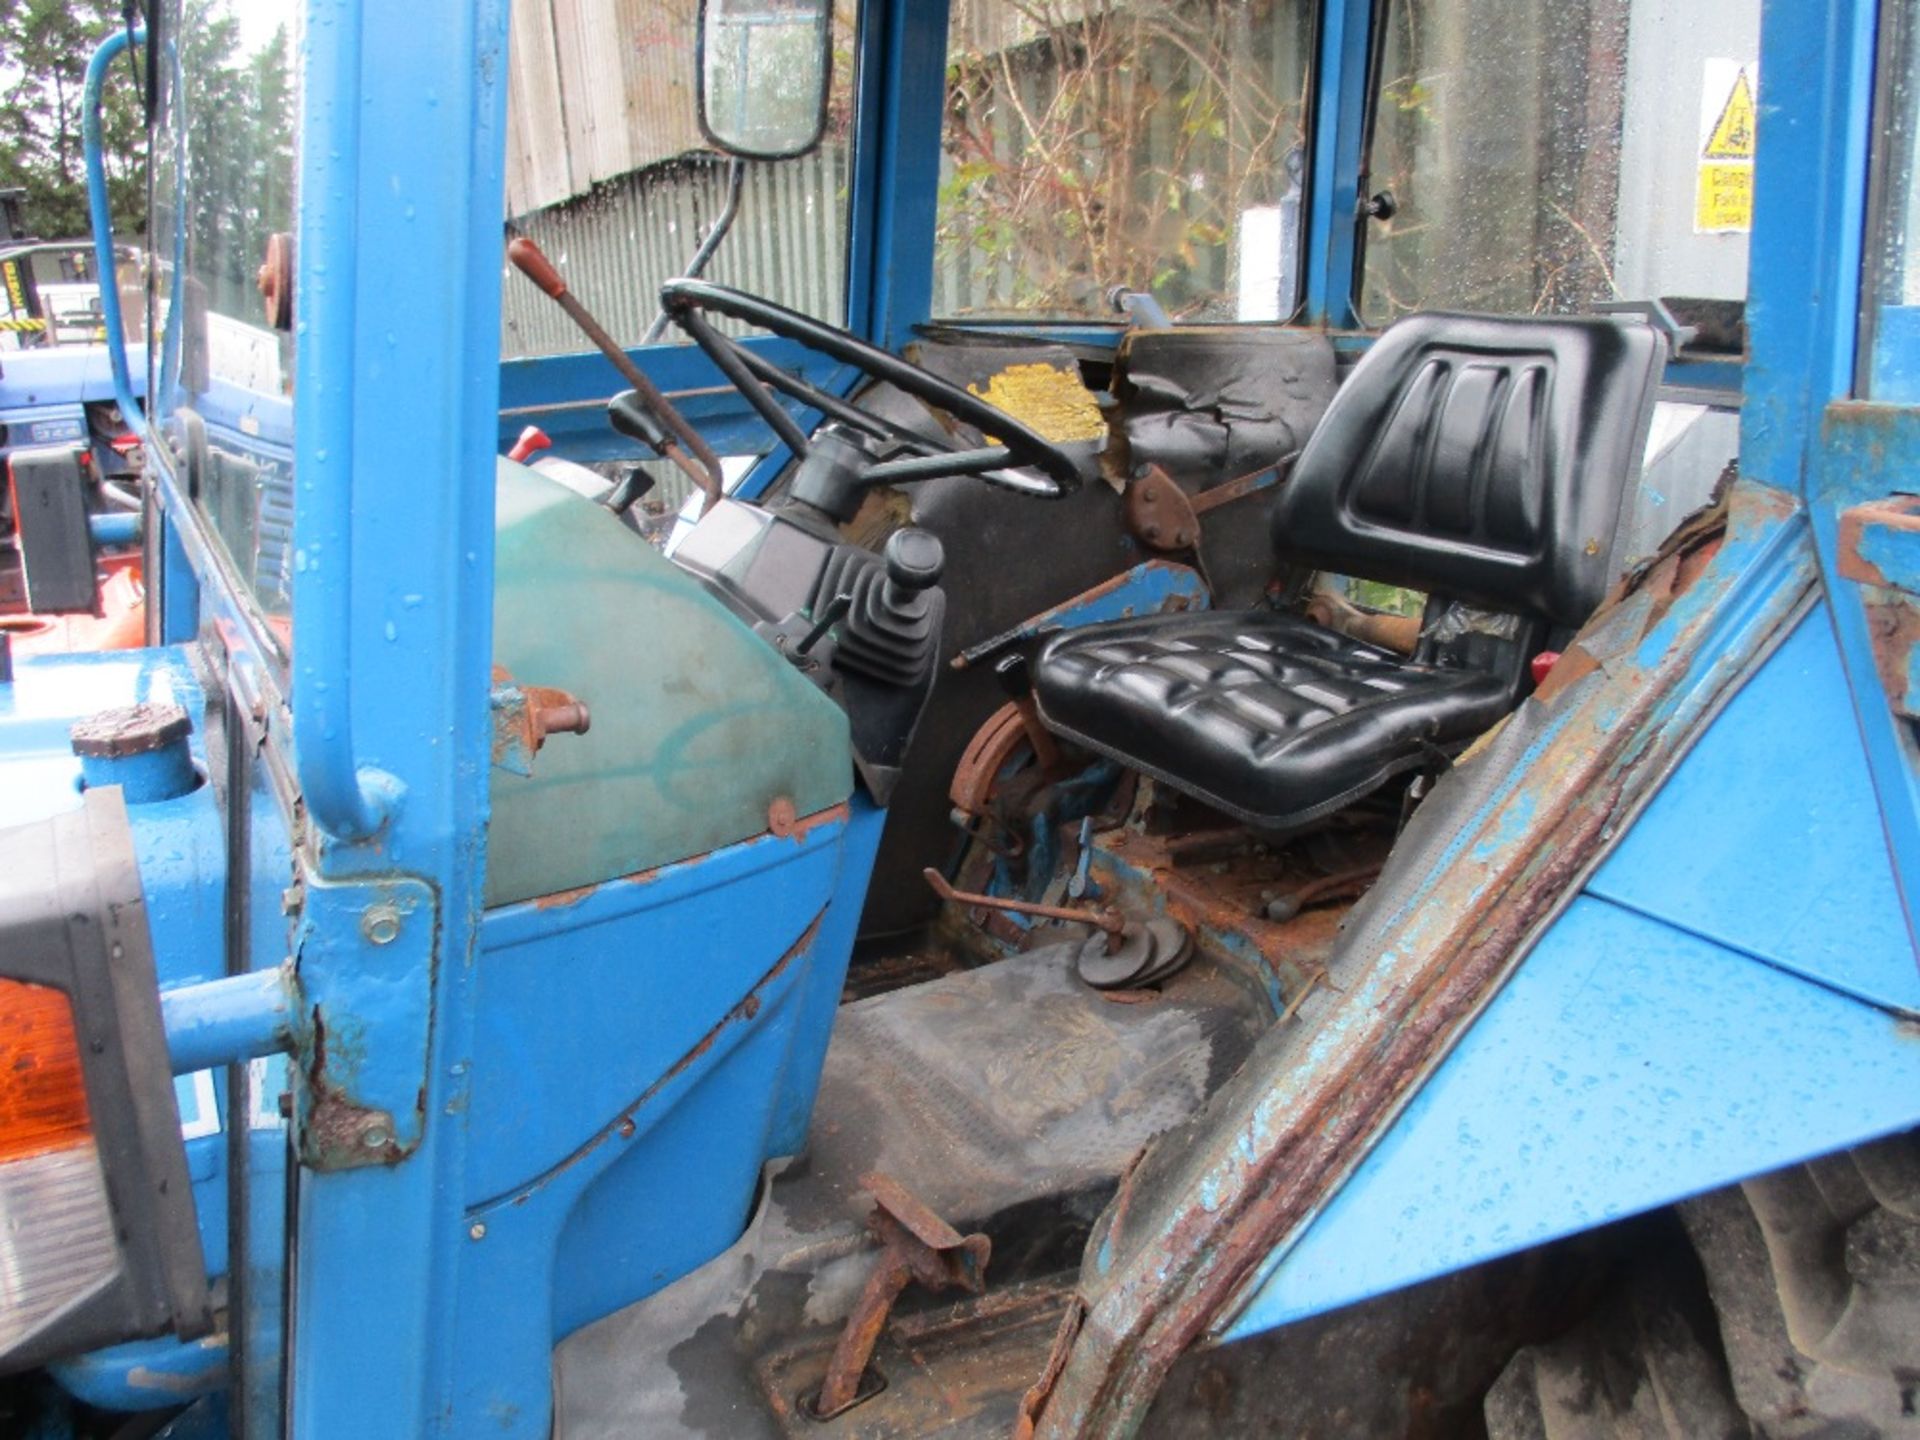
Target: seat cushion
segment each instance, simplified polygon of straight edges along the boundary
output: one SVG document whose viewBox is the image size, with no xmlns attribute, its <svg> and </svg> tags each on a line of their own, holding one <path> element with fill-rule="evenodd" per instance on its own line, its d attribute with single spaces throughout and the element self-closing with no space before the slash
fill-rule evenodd
<svg viewBox="0 0 1920 1440">
<path fill-rule="evenodd" d="M 1252 824 L 1282 829 L 1318 818 L 1489 727 L 1512 706 L 1507 685 L 1488 674 L 1424 666 L 1292 616 L 1255 610 L 1155 616 L 1059 633 L 1044 646 L 1034 668 L 1034 692 L 1047 727 Z"/>
</svg>

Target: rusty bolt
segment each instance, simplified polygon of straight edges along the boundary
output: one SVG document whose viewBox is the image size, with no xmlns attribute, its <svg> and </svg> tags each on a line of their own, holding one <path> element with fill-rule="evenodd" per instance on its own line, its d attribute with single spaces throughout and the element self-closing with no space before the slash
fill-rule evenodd
<svg viewBox="0 0 1920 1440">
<path fill-rule="evenodd" d="M 537 740 L 551 734 L 558 733 L 587 734 L 592 720 L 586 703 L 576 700 L 542 705 L 533 711 L 533 724 Z"/>
<path fill-rule="evenodd" d="M 373 945 L 382 946 L 392 943 L 399 935 L 401 927 L 401 915 L 396 907 L 388 903 L 380 903 L 368 907 L 361 917 L 361 930 L 366 940 Z"/>
<path fill-rule="evenodd" d="M 786 838 L 792 834 L 797 822 L 797 809 L 791 797 L 781 795 L 776 797 L 770 802 L 768 810 L 769 831 L 777 837 Z"/>
<path fill-rule="evenodd" d="M 636 1132 L 636 1126 L 633 1118 L 626 1118 L 621 1121 L 618 1127 L 618 1132 L 622 1139 L 631 1139 Z"/>
<path fill-rule="evenodd" d="M 1143 535 L 1150 542 L 1158 542 L 1162 534 L 1161 527 L 1156 523 L 1148 523 L 1143 528 Z"/>
</svg>

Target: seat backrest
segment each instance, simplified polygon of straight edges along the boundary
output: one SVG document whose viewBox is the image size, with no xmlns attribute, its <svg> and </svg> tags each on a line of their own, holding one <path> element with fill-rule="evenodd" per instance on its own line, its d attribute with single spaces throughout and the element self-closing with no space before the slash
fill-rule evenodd
<svg viewBox="0 0 1920 1440">
<path fill-rule="evenodd" d="M 1310 439 L 1271 511 L 1271 538 L 1282 558 L 1574 626 L 1583 622 L 1606 592 L 1611 552 L 1626 490 L 1637 477 L 1665 355 L 1665 339 L 1644 321 L 1585 318 L 1511 318 L 1434 313 L 1406 317 L 1386 330 L 1354 367 Z"/>
</svg>

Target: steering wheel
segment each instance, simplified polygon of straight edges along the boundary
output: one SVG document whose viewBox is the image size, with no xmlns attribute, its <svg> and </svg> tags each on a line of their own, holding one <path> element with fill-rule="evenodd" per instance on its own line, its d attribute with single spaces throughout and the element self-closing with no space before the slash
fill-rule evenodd
<svg viewBox="0 0 1920 1440">
<path fill-rule="evenodd" d="M 789 413 L 764 387 L 770 387 L 875 440 L 914 452 L 906 458 L 881 460 L 863 470 L 861 488 L 957 475 L 973 475 L 1001 487 L 1038 498 L 1060 499 L 1078 490 L 1094 462 L 1091 454 L 1078 455 L 969 391 L 838 329 L 765 299 L 706 281 L 676 278 L 661 287 L 665 313 L 708 355 L 799 460 L 808 456 L 813 443 Z M 818 354 L 853 367 L 975 427 L 998 443 L 963 451 L 945 447 L 821 389 L 775 365 L 714 328 L 707 315 L 724 315 L 796 342 Z"/>
</svg>

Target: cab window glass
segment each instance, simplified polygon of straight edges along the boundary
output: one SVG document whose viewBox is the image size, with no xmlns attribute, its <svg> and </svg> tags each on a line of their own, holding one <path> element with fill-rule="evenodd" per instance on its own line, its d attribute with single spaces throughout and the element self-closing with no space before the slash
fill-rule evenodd
<svg viewBox="0 0 1920 1440">
<path fill-rule="evenodd" d="M 276 321 L 262 295 L 260 274 L 274 252 L 291 262 L 297 113 L 295 85 L 300 7 L 292 0 L 186 0 L 166 6 L 160 30 L 167 44 L 151 163 L 150 262 L 155 274 L 149 330 L 155 414 L 188 472 L 185 478 L 243 588 L 255 594 L 274 634 L 284 640 L 290 604 L 292 503 L 292 334 L 284 314 Z"/>
<path fill-rule="evenodd" d="M 1920 164 L 1920 145 L 1920 36 L 1920 5 L 1909 0 L 1883 8 L 1881 43 L 1882 66 L 1874 144 L 1873 219 L 1867 251 L 1865 342 L 1860 348 L 1863 368 L 1860 390 L 1875 400 L 1912 405 L 1920 402 Z"/>
<path fill-rule="evenodd" d="M 563 274 L 570 288 L 622 345 L 685 340 L 672 326 L 653 336 L 662 282 L 681 274 L 728 202 L 728 164 L 701 135 L 696 110 L 696 0 L 583 0 L 575 6 L 514 5 L 511 13 L 505 207 L 511 228 L 532 238 Z M 822 320 L 844 323 L 849 163 L 856 61 L 854 0 L 835 4 L 832 83 L 824 141 L 807 156 L 746 163 L 738 216 L 703 273 L 707 278 L 767 297 Z M 509 267 L 502 272 L 502 358 L 576 352 L 586 347 L 579 332 L 546 295 Z"/>
<path fill-rule="evenodd" d="M 951 0 L 947 61 L 947 100 L 938 209 L 934 311 L 952 317 L 1115 317 L 1112 290 L 1148 291 L 1174 319 L 1197 320 L 1282 320 L 1295 310 L 1300 282 L 1299 246 L 1313 8 L 1299 0 L 1092 0 L 1034 4 L 1029 0 Z"/>
<path fill-rule="evenodd" d="M 1759 88 L 1759 0 L 1698 5 L 1677 0 L 1457 0 L 1390 0 L 1371 123 L 1367 191 L 1380 198 L 1364 228 L 1365 264 L 1357 305 L 1364 321 L 1378 325 L 1415 309 L 1453 308 L 1512 313 L 1574 313 L 1609 300 L 1678 299 L 1683 317 L 1738 336 L 1737 303 L 1744 299 Z"/>
</svg>

